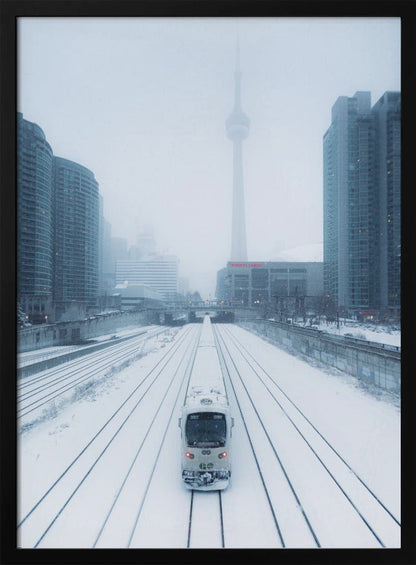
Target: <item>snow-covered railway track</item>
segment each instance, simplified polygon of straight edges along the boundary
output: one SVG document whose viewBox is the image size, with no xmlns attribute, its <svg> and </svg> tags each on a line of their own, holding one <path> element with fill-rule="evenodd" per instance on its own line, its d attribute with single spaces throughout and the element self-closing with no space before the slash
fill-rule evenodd
<svg viewBox="0 0 416 565">
<path fill-rule="evenodd" d="M 244 450 L 246 462 L 253 461 L 252 465 L 256 470 L 256 474 L 251 473 L 252 486 L 255 491 L 262 494 L 262 505 L 259 497 L 258 516 L 253 516 L 253 522 L 257 519 L 262 522 L 263 528 L 267 522 L 272 535 L 272 546 L 286 548 L 289 539 L 289 546 L 312 547 L 320 547 L 319 542 L 307 516 L 302 507 L 285 469 L 264 427 L 262 420 L 249 395 L 245 394 L 241 387 L 242 379 L 221 333 L 217 328 L 214 332 L 217 342 L 217 348 L 233 394 L 234 405 L 239 410 L 240 424 L 245 430 L 247 445 Z M 282 527 L 280 517 L 282 513 L 285 518 L 289 520 L 292 530 L 286 535 Z M 264 431 L 268 440 L 264 441 Z M 225 496 L 224 504 L 228 503 Z"/>
<path fill-rule="evenodd" d="M 162 444 L 187 373 L 195 344 L 195 327 L 186 330 L 150 371 L 144 376 L 131 393 L 42 494 L 38 493 L 20 509 L 20 521 L 18 525 L 19 546 L 28 547 L 80 547 L 105 546 L 106 534 L 110 530 L 112 546 L 119 530 L 122 541 L 120 547 L 127 547 L 134 542 L 134 535 L 151 482 Z M 131 511 L 130 532 L 126 538 L 128 532 L 126 507 Z M 137 500 L 138 504 L 132 504 L 132 500 Z M 94 513 L 89 512 L 94 507 Z"/>
<path fill-rule="evenodd" d="M 398 520 L 367 484 L 362 480 L 341 455 L 288 396 L 273 378 L 235 336 L 228 327 L 222 327 L 217 334 L 232 388 L 247 429 L 247 434 L 257 434 L 256 445 L 265 444 L 260 457 L 265 461 L 259 463 L 259 472 L 266 474 L 274 461 L 280 464 L 281 486 L 286 483 L 292 496 L 270 497 L 270 503 L 274 508 L 282 531 L 283 543 L 287 546 L 286 538 L 291 536 L 294 527 L 293 516 L 289 520 L 281 514 L 281 502 L 288 508 L 295 502 L 298 515 L 302 515 L 316 546 L 356 546 L 358 538 L 363 547 L 397 547 L 400 543 L 400 524 Z M 274 453 L 268 459 L 264 459 L 267 449 Z M 328 517 L 322 522 L 322 513 Z M 297 543 L 301 537 L 297 534 Z"/>
<path fill-rule="evenodd" d="M 146 341 L 160 333 L 160 330 L 155 330 L 121 344 L 117 344 L 99 352 L 88 355 L 59 367 L 43 371 L 35 376 L 24 380 L 17 386 L 17 416 L 18 420 L 36 411 L 38 412 L 51 402 L 89 381 L 102 376 L 112 367 L 133 357 L 139 355 Z M 37 415 L 31 415 L 32 420 Z"/>
<path fill-rule="evenodd" d="M 342 463 L 349 473 L 359 482 L 370 497 L 374 499 L 377 507 L 381 507 L 397 526 L 400 526 L 400 521 L 394 514 L 380 499 L 374 491 L 359 475 L 346 460 L 339 451 L 317 428 L 306 415 L 302 409 L 296 404 L 276 381 L 238 339 L 228 330 L 226 330 L 229 336 L 235 344 L 246 361 L 251 367 L 262 384 L 268 391 L 278 406 L 285 414 L 295 428 L 329 473 L 331 475 L 330 465 L 319 456 L 318 447 L 321 443 L 329 449 L 329 453 L 338 464 Z"/>
<path fill-rule="evenodd" d="M 86 344 L 82 346 L 78 345 L 61 346 L 57 346 L 51 349 L 47 348 L 42 348 L 38 350 L 30 351 L 31 352 L 18 353 L 17 358 L 18 364 L 18 368 L 24 367 L 28 365 L 32 365 L 53 358 L 58 358 L 69 353 L 71 353 L 82 350 L 88 350 L 91 345 Z"/>
<path fill-rule="evenodd" d="M 146 515 L 148 509 L 153 507 L 151 499 L 158 496 L 159 483 L 156 477 L 158 469 L 164 468 L 163 460 L 173 442 L 165 440 L 169 434 L 176 431 L 176 422 L 174 416 L 190 378 L 199 337 L 199 330 L 196 335 L 193 331 L 193 337 L 188 341 L 181 359 L 174 372 L 174 377 L 166 390 L 148 427 L 144 438 L 134 456 L 129 467 L 122 480 L 111 505 L 101 525 L 92 547 L 112 547 L 114 543 L 114 538 L 119 536 L 120 547 L 140 547 L 148 539 L 146 533 L 149 524 Z M 118 525 L 121 519 L 127 526 L 126 531 L 120 536 Z M 136 496 L 136 504 L 129 505 L 129 500 Z M 149 459 L 147 455 L 150 449 L 155 455 Z M 148 471 L 142 471 L 146 464 L 150 467 Z M 126 516 L 126 507 L 130 509 Z M 162 417 L 157 419 L 161 411 Z M 152 440 L 152 436 L 156 434 L 156 438 Z"/>
<path fill-rule="evenodd" d="M 186 548 L 225 548 L 225 539 L 223 518 L 222 491 L 200 492 L 192 490 L 190 498 L 189 523 Z"/>
<path fill-rule="evenodd" d="M 315 548 L 400 547 L 398 513 L 395 497 L 385 490 L 378 497 L 366 465 L 362 466 L 344 438 L 357 437 L 343 434 L 344 419 L 339 418 L 333 434 L 319 414 L 328 399 L 321 385 L 320 394 L 312 399 L 303 392 L 299 394 L 299 381 L 306 386 L 315 376 L 310 367 L 291 357 L 287 360 L 277 348 L 262 346 L 258 339 L 232 324 L 214 326 L 219 361 L 234 419 L 230 456 L 232 473 L 230 485 L 223 491 L 198 492 L 186 489 L 181 478 L 181 438 L 178 422 L 187 391 L 198 372 L 196 349 L 200 345 L 201 325 L 193 324 L 178 330 L 172 342 L 122 371 L 92 395 L 88 394 L 62 410 L 57 417 L 22 433 L 21 468 L 18 516 L 18 545 L 27 548 Z M 300 366 L 308 378 L 296 379 L 282 372 L 281 364 Z M 347 461 L 352 458 L 361 472 L 362 478 Z M 209 376 L 215 364 L 206 363 Z M 355 413 L 347 403 L 347 415 Z M 371 424 L 371 415 L 362 420 Z M 323 374 L 323 385 L 330 383 Z M 362 398 L 354 393 L 354 402 Z M 321 384 L 318 377 L 313 386 Z"/>
</svg>

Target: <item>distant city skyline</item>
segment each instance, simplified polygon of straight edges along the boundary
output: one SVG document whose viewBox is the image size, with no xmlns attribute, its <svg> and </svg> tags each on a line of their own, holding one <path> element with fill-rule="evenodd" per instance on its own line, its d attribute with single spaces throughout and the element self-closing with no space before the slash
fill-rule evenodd
<svg viewBox="0 0 416 565">
<path fill-rule="evenodd" d="M 112 235 L 125 238 L 132 246 L 145 225 L 152 225 L 158 250 L 178 256 L 180 276 L 190 277 L 190 290 L 199 290 L 203 296 L 214 296 L 216 272 L 228 262 L 231 240 L 232 176 L 232 148 L 223 125 L 232 105 L 235 56 L 235 33 L 238 24 L 244 85 L 244 108 L 251 120 L 251 134 L 244 144 L 244 181 L 245 185 L 248 259 L 253 260 L 272 260 L 290 248 L 310 246 L 323 241 L 322 208 L 322 137 L 329 125 L 331 108 L 338 96 L 351 96 L 358 90 L 371 91 L 373 105 L 387 90 L 400 91 L 400 18 L 392 18 L 86 18 L 18 18 L 18 110 L 42 128 L 55 153 L 83 165 L 94 172 L 103 198 L 104 217 L 112 224 Z"/>
</svg>

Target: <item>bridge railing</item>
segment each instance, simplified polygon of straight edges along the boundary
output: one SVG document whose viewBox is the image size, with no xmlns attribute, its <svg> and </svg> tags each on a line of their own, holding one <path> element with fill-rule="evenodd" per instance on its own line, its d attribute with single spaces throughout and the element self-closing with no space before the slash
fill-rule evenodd
<svg viewBox="0 0 416 565">
<path fill-rule="evenodd" d="M 153 310 L 164 311 L 187 310 L 186 311 L 192 310 L 196 310 L 201 311 L 201 310 L 210 311 L 230 311 L 239 310 L 258 311 L 259 309 L 255 307 L 250 307 L 239 304 L 235 304 L 215 302 L 212 301 L 208 303 L 204 302 L 192 302 L 194 303 L 178 302 L 174 303 L 170 302 L 163 305 L 149 307 Z"/>
</svg>

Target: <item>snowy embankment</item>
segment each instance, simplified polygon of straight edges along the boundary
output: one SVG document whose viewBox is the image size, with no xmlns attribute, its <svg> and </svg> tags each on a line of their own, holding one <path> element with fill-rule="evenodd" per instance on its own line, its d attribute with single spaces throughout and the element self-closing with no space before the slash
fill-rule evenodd
<svg viewBox="0 0 416 565">
<path fill-rule="evenodd" d="M 132 336 L 155 327 L 156 326 L 149 326 L 137 327 L 123 329 L 113 333 L 100 336 L 90 339 L 81 345 L 54 346 L 18 353 L 17 358 L 17 366 L 20 368 L 49 359 L 62 356 L 76 351 L 84 351 L 98 343 L 109 341 L 118 338 Z"/>
<path fill-rule="evenodd" d="M 401 345 L 401 331 L 397 329 L 392 329 L 385 326 L 378 326 L 374 324 L 369 324 L 341 320 L 338 327 L 337 322 L 322 322 L 313 324 L 313 328 L 332 334 L 344 336 L 348 336 L 369 341 L 400 347 Z"/>
</svg>

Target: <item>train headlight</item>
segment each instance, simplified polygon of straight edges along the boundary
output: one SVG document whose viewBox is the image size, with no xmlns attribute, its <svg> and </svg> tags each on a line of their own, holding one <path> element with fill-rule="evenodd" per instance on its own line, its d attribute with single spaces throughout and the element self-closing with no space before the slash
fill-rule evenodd
<svg viewBox="0 0 416 565">
<path fill-rule="evenodd" d="M 194 454 L 188 451 L 188 452 L 185 453 L 185 457 L 190 458 L 188 459 L 192 459 L 194 458 Z"/>
<path fill-rule="evenodd" d="M 227 452 L 225 451 L 220 453 L 219 452 L 218 457 L 219 459 L 226 458 L 227 456 Z"/>
</svg>

